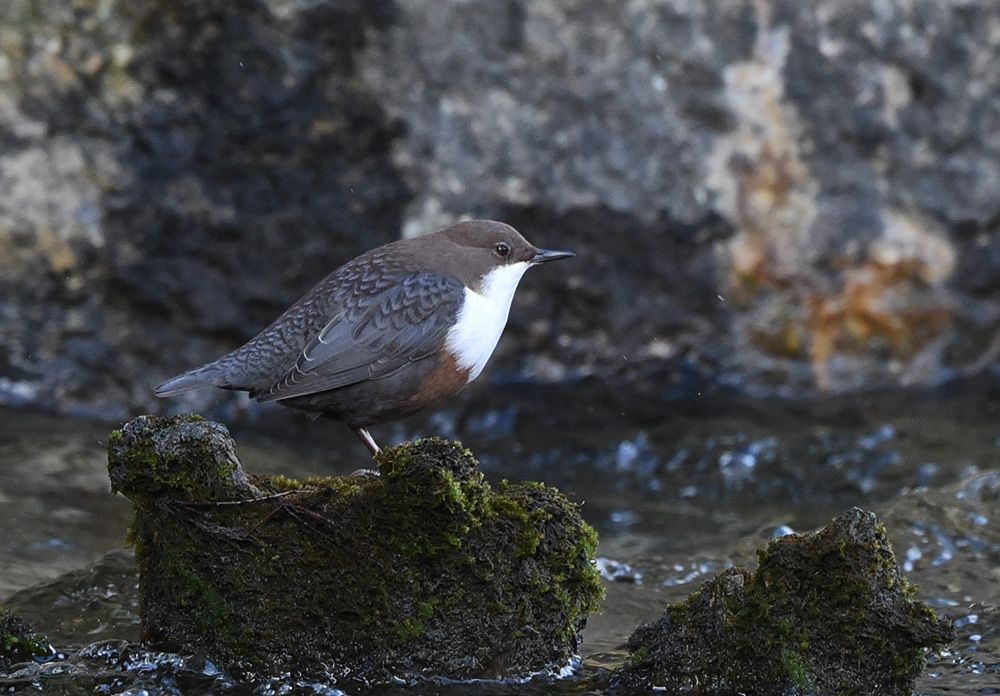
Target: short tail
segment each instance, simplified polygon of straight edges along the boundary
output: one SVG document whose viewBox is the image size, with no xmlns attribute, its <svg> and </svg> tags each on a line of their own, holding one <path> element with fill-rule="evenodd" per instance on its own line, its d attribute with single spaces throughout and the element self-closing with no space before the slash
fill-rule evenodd
<svg viewBox="0 0 1000 696">
<path fill-rule="evenodd" d="M 213 363 L 187 372 L 169 379 L 155 387 L 153 391 L 157 397 L 168 397 L 187 392 L 215 386 L 224 386 L 222 376 Z"/>
</svg>

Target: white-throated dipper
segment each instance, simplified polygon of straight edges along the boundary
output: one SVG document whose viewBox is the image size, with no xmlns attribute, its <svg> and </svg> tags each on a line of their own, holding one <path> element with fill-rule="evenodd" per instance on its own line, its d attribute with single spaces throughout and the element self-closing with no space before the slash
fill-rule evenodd
<svg viewBox="0 0 1000 696">
<path fill-rule="evenodd" d="M 404 417 L 457 393 L 480 374 L 494 350 L 505 325 L 516 286 L 531 265 L 574 256 L 572 252 L 537 249 L 510 226 L 496 221 L 474 220 L 459 223 L 424 236 L 392 242 L 365 253 L 332 272 L 252 340 L 222 358 L 163 382 L 153 390 L 160 398 L 212 386 L 247 392 L 259 402 L 276 401 L 282 405 L 344 421 L 375 455 L 379 449 L 367 428 Z"/>
</svg>

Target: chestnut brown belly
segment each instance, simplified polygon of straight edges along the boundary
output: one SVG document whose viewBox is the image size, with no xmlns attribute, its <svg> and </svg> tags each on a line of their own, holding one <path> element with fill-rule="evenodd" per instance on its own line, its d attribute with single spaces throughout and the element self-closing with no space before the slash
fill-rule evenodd
<svg viewBox="0 0 1000 696">
<path fill-rule="evenodd" d="M 318 413 L 342 421 L 355 428 L 376 425 L 405 417 L 437 403 L 461 391 L 468 382 L 469 370 L 459 369 L 450 353 L 443 352 L 436 356 L 432 356 L 406 365 L 392 374 L 379 379 L 365 381 L 331 390 L 280 401 L 282 405 L 309 412 Z"/>
</svg>

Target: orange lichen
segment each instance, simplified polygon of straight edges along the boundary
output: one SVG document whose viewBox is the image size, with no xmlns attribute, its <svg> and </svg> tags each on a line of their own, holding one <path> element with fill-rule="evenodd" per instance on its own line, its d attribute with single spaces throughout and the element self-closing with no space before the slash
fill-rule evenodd
<svg viewBox="0 0 1000 696">
<path fill-rule="evenodd" d="M 880 255 L 874 244 L 863 258 L 845 258 L 831 264 L 832 279 L 820 278 L 823 288 L 802 269 L 809 264 L 808 223 L 803 219 L 809 179 L 800 160 L 765 141 L 755 156 L 735 155 L 728 165 L 737 182 L 735 210 L 739 232 L 730 243 L 732 281 L 727 292 L 735 302 L 749 305 L 769 296 L 771 311 L 758 315 L 750 332 L 751 342 L 770 355 L 809 360 L 818 388 L 830 388 L 829 360 L 837 353 L 863 353 L 878 350 L 893 358 L 909 360 L 947 327 L 953 313 L 940 298 L 928 303 L 927 287 L 941 281 L 917 247 Z"/>
<path fill-rule="evenodd" d="M 828 361 L 835 351 L 863 351 L 871 349 L 873 342 L 879 342 L 890 355 L 905 359 L 910 358 L 947 326 L 951 317 L 950 309 L 939 306 L 925 307 L 904 299 L 899 308 L 891 306 L 891 295 L 898 293 L 905 297 L 919 284 L 924 264 L 916 259 L 905 259 L 892 264 L 870 259 L 857 266 L 845 268 L 843 274 L 844 286 L 839 292 L 827 295 L 812 293 L 803 297 L 807 313 L 807 326 L 811 337 L 810 358 L 820 388 L 829 387 Z"/>
<path fill-rule="evenodd" d="M 805 184 L 805 172 L 800 162 L 787 152 L 781 152 L 769 142 L 765 142 L 754 160 L 744 155 L 734 155 L 728 164 L 737 181 L 736 210 L 740 231 L 731 246 L 733 269 L 738 289 L 751 294 L 763 286 L 782 288 L 788 287 L 791 281 L 788 266 L 783 257 L 787 256 L 787 249 L 781 249 L 782 245 L 798 234 L 797 223 L 789 224 L 788 213 L 798 206 L 792 199 L 793 193 Z"/>
</svg>

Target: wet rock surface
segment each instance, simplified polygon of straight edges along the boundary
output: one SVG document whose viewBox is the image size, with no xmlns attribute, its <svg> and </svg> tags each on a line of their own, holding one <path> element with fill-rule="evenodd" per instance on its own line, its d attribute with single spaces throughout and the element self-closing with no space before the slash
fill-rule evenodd
<svg viewBox="0 0 1000 696">
<path fill-rule="evenodd" d="M 0 402 L 110 419 L 172 407 L 154 400 L 148 385 L 230 350 L 254 334 L 329 271 L 366 248 L 467 214 L 507 219 L 540 245 L 577 251 L 575 263 L 526 281 L 492 372 L 493 380 L 567 381 L 593 374 L 687 396 L 721 384 L 755 394 L 808 394 L 902 384 L 926 385 L 989 368 L 998 355 L 997 143 L 997 49 L 991 32 L 1000 14 L 995 3 L 904 0 L 878 4 L 732 1 L 723 3 L 467 2 L 351 3 L 291 0 L 34 3 L 15 0 L 0 9 Z M 200 395 L 184 406 L 232 421 L 258 417 L 238 397 Z M 289 430 L 288 416 L 265 412 L 260 417 Z"/>
<path fill-rule="evenodd" d="M 602 595 L 598 572 L 592 565 L 597 536 L 563 495 L 539 484 L 503 484 L 495 491 L 486 483 L 469 451 L 437 438 L 391 448 L 378 457 L 379 476 L 295 480 L 284 477 L 247 477 L 232 452 L 232 442 L 221 426 L 193 417 L 140 418 L 131 422 L 109 440 L 109 472 L 116 488 L 132 500 L 136 515 L 131 532 L 140 573 L 139 598 L 144 643 L 154 648 L 202 653 L 218 664 L 243 672 L 323 674 L 336 679 L 376 683 L 435 677 L 452 679 L 524 677 L 540 671 L 562 669 L 576 652 L 580 631 Z"/>
<path fill-rule="evenodd" d="M 956 637 L 952 624 L 913 597 L 916 590 L 903 578 L 884 529 L 873 513 L 854 508 L 815 534 L 783 536 L 758 553 L 759 566 L 753 573 L 744 568 L 730 568 L 704 584 L 682 604 L 672 606 L 659 621 L 639 627 L 627 642 L 633 658 L 612 681 L 632 690 L 662 689 L 669 693 L 686 693 L 695 688 L 705 693 L 798 694 L 836 695 L 853 691 L 908 696 L 924 664 L 924 649 L 948 645 Z"/>
</svg>

